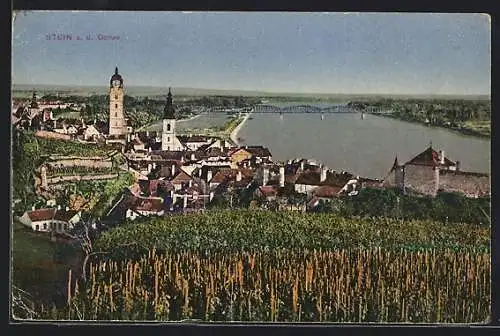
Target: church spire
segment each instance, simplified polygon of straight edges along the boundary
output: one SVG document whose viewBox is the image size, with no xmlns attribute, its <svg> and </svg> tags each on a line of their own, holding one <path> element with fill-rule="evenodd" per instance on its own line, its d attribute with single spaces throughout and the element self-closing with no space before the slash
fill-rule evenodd
<svg viewBox="0 0 500 336">
<path fill-rule="evenodd" d="M 398 160 L 397 155 L 396 155 L 393 165 L 392 169 L 395 169 L 399 167 L 399 163 Z"/>
<path fill-rule="evenodd" d="M 166 105 L 164 111 L 164 119 L 175 119 L 175 111 L 173 107 L 172 98 L 171 88 L 169 86 L 169 90 L 167 96 L 167 100 Z"/>
<path fill-rule="evenodd" d="M 118 75 L 118 68 L 116 65 L 115 70 L 115 74 Z"/>
</svg>

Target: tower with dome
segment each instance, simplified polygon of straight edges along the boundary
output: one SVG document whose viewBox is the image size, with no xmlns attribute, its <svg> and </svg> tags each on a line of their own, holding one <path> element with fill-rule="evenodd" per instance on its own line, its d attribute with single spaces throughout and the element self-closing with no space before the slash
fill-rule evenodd
<svg viewBox="0 0 500 336">
<path fill-rule="evenodd" d="M 110 80 L 109 98 L 110 103 L 109 108 L 109 136 L 125 136 L 127 133 L 127 125 L 124 113 L 124 93 L 123 80 L 122 76 L 118 72 L 118 67 L 115 67 L 115 72 L 112 76 Z"/>
</svg>

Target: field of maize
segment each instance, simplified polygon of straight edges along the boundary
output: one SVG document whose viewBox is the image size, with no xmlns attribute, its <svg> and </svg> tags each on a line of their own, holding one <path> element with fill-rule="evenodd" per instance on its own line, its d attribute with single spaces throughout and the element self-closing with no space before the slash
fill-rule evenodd
<svg viewBox="0 0 500 336">
<path fill-rule="evenodd" d="M 490 270 L 489 227 L 457 226 L 448 227 L 436 222 L 401 222 L 376 219 L 344 219 L 329 215 L 315 215 L 243 211 L 182 216 L 127 225 L 104 234 L 97 243 L 101 253 L 89 263 L 86 280 L 68 279 L 68 311 L 63 318 L 93 320 L 141 320 L 174 321 L 189 319 L 204 321 L 328 322 L 482 323 L 488 321 L 490 310 Z"/>
</svg>

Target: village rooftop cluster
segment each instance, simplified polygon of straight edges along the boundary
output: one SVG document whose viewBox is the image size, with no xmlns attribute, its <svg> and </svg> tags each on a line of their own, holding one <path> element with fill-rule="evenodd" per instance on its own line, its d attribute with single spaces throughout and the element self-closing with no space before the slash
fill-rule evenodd
<svg viewBox="0 0 500 336">
<path fill-rule="evenodd" d="M 123 79 L 116 69 L 110 80 L 109 94 L 110 102 L 108 122 L 86 125 L 83 121 L 71 124 L 61 122 L 53 117 L 52 110 L 58 102 L 38 102 L 35 93 L 29 104 L 13 107 L 13 124 L 17 129 L 34 131 L 36 136 L 88 143 L 101 143 L 115 146 L 116 151 L 107 156 L 88 157 L 62 156 L 55 152 L 37 171 L 35 180 L 37 194 L 47 199 L 46 209 L 29 209 L 19 218 L 22 223 L 36 231 L 55 232 L 62 233 L 71 231 L 81 218 L 82 210 L 58 207 L 52 197 L 55 191 L 70 183 L 85 180 L 112 180 L 117 178 L 120 170 L 132 173 L 136 182 L 124 190 L 106 213 L 104 220 L 119 222 L 154 216 L 168 216 L 173 214 L 205 211 L 208 205 L 217 200 L 226 199 L 230 205 L 239 201 L 238 197 L 251 197 L 250 206 L 256 208 L 269 208 L 272 203 L 278 211 L 312 211 L 322 200 L 328 201 L 343 195 L 354 197 L 364 188 L 398 188 L 407 193 L 435 196 L 439 191 L 460 192 L 469 197 L 481 197 L 490 195 L 490 180 L 488 174 L 462 171 L 458 162 L 446 157 L 444 151 L 429 147 L 404 164 L 399 164 L 397 157 L 392 165 L 388 164 L 388 176 L 382 180 L 357 176 L 345 171 L 335 171 L 313 160 L 297 158 L 284 162 L 275 162 L 269 149 L 263 146 L 239 146 L 231 141 L 212 136 L 178 134 L 176 127 L 177 116 L 172 104 L 172 93 L 169 88 L 163 119 L 161 132 L 137 132 L 132 129 L 125 118 L 123 100 L 124 94 Z M 113 162 L 112 155 L 123 155 L 126 163 L 118 165 Z M 77 110 L 82 107 L 69 105 Z"/>
</svg>

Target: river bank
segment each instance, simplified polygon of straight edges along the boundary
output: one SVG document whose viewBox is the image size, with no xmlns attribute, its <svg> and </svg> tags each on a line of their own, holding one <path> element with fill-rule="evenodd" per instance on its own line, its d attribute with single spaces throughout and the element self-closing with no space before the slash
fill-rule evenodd
<svg viewBox="0 0 500 336">
<path fill-rule="evenodd" d="M 240 130 L 248 119 L 251 114 L 252 113 L 247 113 L 243 119 L 232 131 L 230 135 L 230 138 L 233 143 L 237 146 L 239 146 L 240 145 L 238 139 L 238 134 Z"/>
<path fill-rule="evenodd" d="M 443 125 L 432 125 L 427 123 L 423 121 L 406 118 L 403 118 L 392 115 L 393 114 L 377 113 L 373 112 L 372 114 L 381 117 L 385 117 L 410 123 L 422 125 L 431 128 L 439 129 L 443 129 L 457 134 L 475 137 L 480 139 L 491 140 L 491 134 L 487 134 L 468 128 L 463 128 L 454 127 Z"/>
<path fill-rule="evenodd" d="M 158 120 L 160 121 L 154 121 L 156 122 L 146 125 L 142 126 L 136 130 L 137 132 L 142 131 L 150 131 L 154 130 L 152 128 L 162 123 L 162 120 Z M 183 119 L 177 120 L 177 123 L 179 123 L 191 121 L 196 119 L 202 116 L 204 114 L 202 113 L 201 113 L 187 119 Z"/>
</svg>

